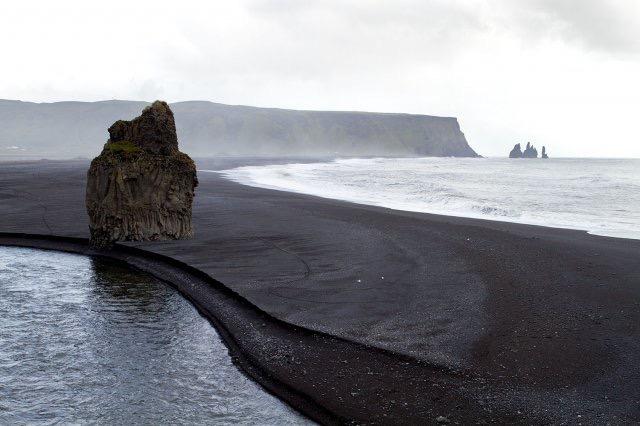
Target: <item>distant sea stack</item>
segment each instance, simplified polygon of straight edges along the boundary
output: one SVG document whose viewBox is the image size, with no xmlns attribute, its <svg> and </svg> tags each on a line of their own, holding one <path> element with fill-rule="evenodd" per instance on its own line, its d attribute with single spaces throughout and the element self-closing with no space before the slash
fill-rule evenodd
<svg viewBox="0 0 640 426">
<path fill-rule="evenodd" d="M 157 101 L 144 109 L 140 116 L 130 121 L 117 120 L 108 130 L 110 136 L 101 154 L 92 161 L 87 175 L 86 204 L 90 222 L 91 244 L 95 247 L 101 248 L 110 247 L 115 241 L 128 241 L 178 239 L 190 238 L 193 234 L 191 222 L 194 191 L 198 183 L 195 164 L 189 156 L 179 151 L 174 116 L 166 102 Z"/>
<path fill-rule="evenodd" d="M 522 151 L 520 143 L 515 144 L 514 148 L 509 152 L 509 158 L 538 158 L 538 152 L 536 148 L 529 142 L 528 142 L 526 146 L 524 151 Z M 542 152 L 542 158 L 548 158 L 546 153 L 546 149 L 543 145 Z"/>
<path fill-rule="evenodd" d="M 512 150 L 509 155 L 509 158 L 522 158 L 522 151 L 520 143 L 517 143 Z"/>
<path fill-rule="evenodd" d="M 522 157 L 525 158 L 536 158 L 538 157 L 538 153 L 536 148 L 528 142 L 524 151 L 523 152 Z"/>
<path fill-rule="evenodd" d="M 175 116 L 182 150 L 192 156 L 269 156 L 273 157 L 316 156 L 330 157 L 343 156 L 432 156 L 477 157 L 477 153 L 470 147 L 457 119 L 453 117 L 439 117 L 419 114 L 290 110 L 219 104 L 205 101 L 189 101 L 170 104 Z M 23 155 L 36 155 L 41 158 L 93 156 L 95 144 L 104 141 L 104 129 L 119 118 L 136 116 L 149 103 L 132 101 L 70 102 L 40 103 L 0 100 L 0 147 L 13 146 L 24 151 Z"/>
<path fill-rule="evenodd" d="M 544 145 L 542 148 L 542 153 L 541 158 L 543 159 L 547 159 L 549 158 L 546 152 L 546 148 Z"/>
</svg>

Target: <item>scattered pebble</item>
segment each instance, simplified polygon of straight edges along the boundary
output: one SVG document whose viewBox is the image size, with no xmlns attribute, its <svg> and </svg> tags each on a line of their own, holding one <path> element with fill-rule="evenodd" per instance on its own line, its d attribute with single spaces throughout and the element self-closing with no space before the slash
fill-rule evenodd
<svg viewBox="0 0 640 426">
<path fill-rule="evenodd" d="M 436 419 L 436 422 L 439 424 L 449 424 L 450 422 L 450 420 L 446 417 L 442 416 L 438 416 Z"/>
</svg>

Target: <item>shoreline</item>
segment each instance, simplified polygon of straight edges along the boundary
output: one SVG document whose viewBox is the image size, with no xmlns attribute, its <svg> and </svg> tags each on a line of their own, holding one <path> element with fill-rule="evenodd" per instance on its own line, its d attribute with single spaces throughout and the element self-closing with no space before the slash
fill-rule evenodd
<svg viewBox="0 0 640 426">
<path fill-rule="evenodd" d="M 346 199 L 319 195 L 275 186 L 254 184 L 254 185 L 236 180 L 223 175 L 224 171 L 206 170 L 199 170 L 199 172 L 212 173 L 218 174 L 225 179 L 231 182 L 250 187 L 301 195 L 351 204 L 355 206 L 372 207 L 402 213 L 412 213 L 443 218 L 460 219 L 467 219 L 475 221 L 485 222 L 489 225 L 509 224 L 536 227 L 549 230 L 570 231 L 582 233 L 595 237 L 610 238 L 622 240 L 640 241 L 640 238 L 633 238 L 594 233 L 584 228 L 572 228 L 553 225 L 494 219 L 478 216 L 437 213 L 417 210 L 411 210 L 389 207 L 383 205 L 354 201 Z"/>
<path fill-rule="evenodd" d="M 304 416 L 321 424 L 334 425 L 358 423 L 387 424 L 398 420 L 416 422 L 422 419 L 405 412 L 395 420 L 391 413 L 372 413 L 381 410 L 369 406 L 370 403 L 384 403 L 379 397 L 377 401 L 367 401 L 365 405 L 366 416 L 356 415 L 345 409 L 347 415 L 332 410 L 317 402 L 313 396 L 281 380 L 283 366 L 272 359 L 281 355 L 271 349 L 267 351 L 269 356 L 258 357 L 246 348 L 259 345 L 266 340 L 278 339 L 294 344 L 312 343 L 313 351 L 328 346 L 332 355 L 342 357 L 338 364 L 349 364 L 366 361 L 367 356 L 382 362 L 384 370 L 390 369 L 393 376 L 401 373 L 413 377 L 416 372 L 437 374 L 444 376 L 465 376 L 463 373 L 436 366 L 431 366 L 417 360 L 379 348 L 369 347 L 333 336 L 289 324 L 269 315 L 235 292 L 201 271 L 174 259 L 136 248 L 116 244 L 112 250 L 101 251 L 90 248 L 87 239 L 44 235 L 4 233 L 0 231 L 0 246 L 29 248 L 73 253 L 91 257 L 102 257 L 124 263 L 128 267 L 148 274 L 177 290 L 214 328 L 229 351 L 232 361 L 244 374 L 257 383 L 267 392 L 274 395 Z M 353 372 L 351 366 L 337 366 L 324 357 L 322 364 L 316 364 L 316 375 L 311 371 L 303 373 L 305 379 L 323 381 L 332 376 L 346 377 Z M 514 417 L 506 413 L 493 413 L 489 416 L 474 414 L 471 418 L 459 414 L 456 419 L 501 421 L 520 422 L 524 420 L 522 416 Z M 260 328 L 260 337 L 231 330 L 235 327 L 252 328 L 258 323 Z M 232 312 L 236 324 L 230 327 L 230 315 L 220 315 L 225 309 Z M 374 361 L 366 364 L 368 376 L 377 367 Z M 459 410 L 461 401 L 456 399 L 448 402 Z M 370 421 L 379 415 L 383 417 L 385 421 Z M 291 368 L 291 361 L 286 360 L 286 369 Z M 284 357 L 295 359 L 295 354 Z M 422 380 L 427 376 L 417 375 Z M 378 376 L 383 374 L 379 368 Z M 438 378 L 436 384 L 444 379 Z"/>
<path fill-rule="evenodd" d="M 208 304 L 205 298 L 200 299 L 194 287 L 203 286 L 202 291 L 207 291 L 224 299 L 230 298 L 234 308 L 249 311 L 263 321 L 273 322 L 276 327 L 290 326 L 270 316 L 230 289 L 198 270 L 173 259 L 142 250 L 116 244 L 112 250 L 101 251 L 90 248 L 87 239 L 43 235 L 0 233 L 0 246 L 11 247 L 18 247 L 65 252 L 92 257 L 102 257 L 124 263 L 129 268 L 143 272 L 172 287 L 194 307 L 198 313 L 209 321 L 228 350 L 233 363 L 247 376 L 258 384 L 267 392 L 277 397 L 300 413 L 314 421 L 324 424 L 341 424 L 344 420 L 326 410 L 307 395 L 301 393 L 281 382 L 270 377 L 269 373 L 254 362 L 252 356 L 242 350 L 236 339 L 225 325 L 215 314 L 215 307 Z M 167 278 L 165 274 L 158 272 L 169 270 L 174 279 Z"/>
<path fill-rule="evenodd" d="M 273 183 L 265 183 L 251 174 L 238 170 L 244 168 L 242 166 L 221 170 L 214 170 L 198 169 L 199 173 L 216 173 L 228 180 L 239 184 L 256 188 L 287 192 L 349 203 L 356 205 L 368 206 L 388 209 L 394 211 L 415 213 L 456 218 L 472 219 L 481 221 L 500 222 L 549 228 L 578 231 L 582 231 L 590 235 L 605 237 L 635 240 L 640 240 L 640 234 L 635 235 L 631 230 L 609 229 L 599 230 L 595 222 L 576 225 L 550 220 L 530 220 L 507 216 L 495 216 L 474 212 L 470 210 L 465 211 L 429 209 L 419 205 L 403 205 L 401 201 L 388 199 L 377 199 L 369 197 L 359 198 L 352 193 L 343 193 L 337 196 L 317 189 L 322 186 L 312 185 L 311 181 L 296 182 L 297 185 L 287 187 L 287 182 Z M 355 160 L 393 160 L 402 159 L 405 157 L 365 157 L 320 159 L 316 163 L 326 164 Z M 302 165 L 309 164 L 309 161 L 293 161 L 286 163 L 273 163 L 269 162 L 256 166 L 291 165 Z M 600 160 L 604 161 L 619 160 L 627 160 L 632 161 L 640 159 L 619 159 L 589 158 L 588 160 Z M 499 158 L 482 158 L 488 160 L 505 160 L 509 163 L 519 159 Z M 422 159 L 436 159 L 432 157 L 406 157 L 405 159 L 417 160 Z M 582 160 L 578 158 L 555 158 L 554 160 Z M 624 233 L 630 233 L 635 236 L 623 236 Z M 448 159 L 456 160 L 456 158 L 443 158 Z M 287 171 L 286 175 L 293 174 Z"/>
<path fill-rule="evenodd" d="M 383 423 L 413 423 L 434 421 L 440 414 L 454 422 L 565 423 L 575 421 L 578 414 L 585 423 L 639 421 L 640 409 L 632 400 L 640 381 L 640 368 L 632 361 L 640 348 L 640 241 L 589 235 L 579 231 L 406 212 L 293 193 L 242 186 L 214 174 L 202 174 L 193 213 L 196 236 L 193 240 L 130 243 L 123 244 L 179 261 L 219 281 L 263 312 L 294 329 L 309 330 L 318 337 L 275 341 L 256 333 L 262 329 L 220 308 L 231 334 L 245 343 L 244 353 L 270 368 L 270 374 L 342 419 Z M 86 162 L 11 165 L 0 169 L 0 232 L 42 234 L 87 238 L 86 217 L 83 203 Z M 265 159 L 201 160 L 197 168 L 229 168 L 236 164 L 265 163 Z M 275 327 L 275 335 L 283 334 L 282 327 Z"/>
</svg>

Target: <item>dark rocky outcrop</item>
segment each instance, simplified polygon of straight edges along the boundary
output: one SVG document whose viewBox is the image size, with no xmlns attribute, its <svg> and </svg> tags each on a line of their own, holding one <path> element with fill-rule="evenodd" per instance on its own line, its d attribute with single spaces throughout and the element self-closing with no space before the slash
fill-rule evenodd
<svg viewBox="0 0 640 426">
<path fill-rule="evenodd" d="M 541 158 L 543 159 L 547 159 L 549 158 L 546 152 L 546 148 L 544 145 L 542 148 L 542 153 Z"/>
<path fill-rule="evenodd" d="M 517 143 L 511 151 L 509 155 L 509 158 L 521 158 L 522 156 L 522 152 L 520 143 Z"/>
<path fill-rule="evenodd" d="M 531 142 L 527 142 L 527 146 L 522 153 L 522 158 L 538 158 L 538 150 L 534 148 L 531 144 Z"/>
<path fill-rule="evenodd" d="M 191 214 L 193 198 L 197 180 L 195 164 L 189 156 L 179 151 L 174 116 L 168 105 L 161 101 L 157 101 L 145 108 L 140 116 L 130 121 L 118 120 L 109 129 L 110 138 L 105 145 L 101 154 L 92 161 L 88 173 L 86 193 L 86 205 L 90 222 L 91 242 L 93 246 L 102 248 L 111 246 L 115 241 L 132 241 L 188 238 L 192 236 Z"/>
<path fill-rule="evenodd" d="M 522 154 L 523 159 L 524 158 L 536 158 L 538 157 L 538 153 L 536 148 L 529 142 L 528 141 L 525 149 Z"/>
<path fill-rule="evenodd" d="M 526 146 L 524 151 L 522 151 L 520 143 L 516 144 L 509 154 L 509 158 L 538 158 L 538 152 L 536 148 L 529 142 L 528 142 Z M 541 158 L 548 158 L 546 153 L 546 149 L 543 145 L 542 150 L 542 154 Z"/>
</svg>

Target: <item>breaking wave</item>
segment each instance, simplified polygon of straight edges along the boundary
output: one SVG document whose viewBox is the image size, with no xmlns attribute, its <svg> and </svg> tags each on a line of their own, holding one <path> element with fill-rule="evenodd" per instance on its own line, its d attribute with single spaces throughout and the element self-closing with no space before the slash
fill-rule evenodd
<svg viewBox="0 0 640 426">
<path fill-rule="evenodd" d="M 640 239 L 640 160 L 628 159 L 561 159 L 537 160 L 430 158 L 374 158 L 370 159 L 344 159 L 323 163 L 293 164 L 239 167 L 221 172 L 227 178 L 246 185 L 290 191 L 401 210 L 505 221 L 583 230 L 600 235 Z"/>
</svg>

